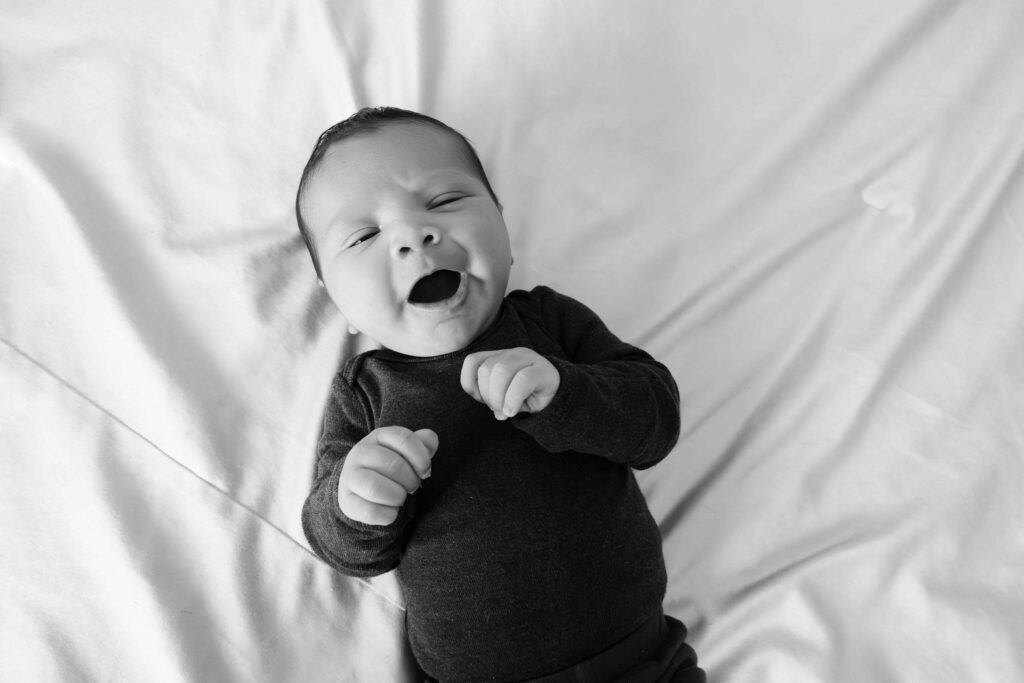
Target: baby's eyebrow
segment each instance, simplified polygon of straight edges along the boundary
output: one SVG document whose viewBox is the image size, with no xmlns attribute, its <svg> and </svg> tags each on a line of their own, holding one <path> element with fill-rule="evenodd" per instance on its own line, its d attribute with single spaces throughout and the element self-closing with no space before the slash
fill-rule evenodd
<svg viewBox="0 0 1024 683">
<path fill-rule="evenodd" d="M 375 225 L 374 221 L 368 218 L 359 220 L 355 220 L 344 216 L 339 216 L 328 226 L 327 235 L 328 244 L 340 246 L 353 234 L 367 227 Z"/>
<path fill-rule="evenodd" d="M 345 214 L 345 210 L 341 209 L 335 216 L 327 226 L 323 237 L 325 250 L 331 250 L 341 245 L 346 240 L 349 235 L 365 226 L 370 224 L 373 221 L 353 221 Z"/>
<path fill-rule="evenodd" d="M 427 184 L 445 181 L 453 182 L 456 181 L 464 181 L 469 178 L 473 178 L 476 176 L 467 170 L 455 167 L 436 170 L 428 173 L 424 178 L 424 182 Z"/>
</svg>

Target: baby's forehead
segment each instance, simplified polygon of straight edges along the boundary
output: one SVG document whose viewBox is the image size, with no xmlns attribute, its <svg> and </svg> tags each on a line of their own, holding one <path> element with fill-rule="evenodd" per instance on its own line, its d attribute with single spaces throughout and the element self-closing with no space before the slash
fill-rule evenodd
<svg viewBox="0 0 1024 683">
<path fill-rule="evenodd" d="M 444 171 L 467 173 L 475 177 L 479 175 L 475 168 L 472 154 L 464 141 L 451 132 L 428 123 L 416 121 L 398 121 L 386 123 L 374 129 L 362 131 L 333 143 L 324 155 L 342 162 L 352 161 L 353 152 L 358 149 L 360 153 L 355 155 L 364 162 L 365 170 L 353 164 L 353 170 L 370 172 L 372 168 L 381 165 L 394 167 L 398 170 L 417 170 L 421 172 Z"/>
</svg>

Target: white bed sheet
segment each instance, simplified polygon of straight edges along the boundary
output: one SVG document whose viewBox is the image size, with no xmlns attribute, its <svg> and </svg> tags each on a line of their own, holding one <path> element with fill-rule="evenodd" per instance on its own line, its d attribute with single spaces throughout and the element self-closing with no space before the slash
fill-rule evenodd
<svg viewBox="0 0 1024 683">
<path fill-rule="evenodd" d="M 671 457 L 639 478 L 663 533 L 670 579 L 666 609 L 684 620 L 712 681 L 751 681 L 1024 681 L 1024 504 L 1024 187 L 1024 6 L 1014 0 L 730 3 L 354 2 L 179 3 L 41 0 L 0 5 L 0 677 L 15 681 L 413 681 L 415 668 L 404 644 L 402 595 L 392 575 L 365 582 L 338 576 L 310 554 L 299 525 L 325 393 L 337 361 L 361 348 L 321 292 L 295 230 L 292 202 L 299 172 L 318 132 L 362 105 L 390 104 L 422 110 L 450 122 L 474 140 L 506 209 L 515 255 L 513 287 L 547 284 L 589 303 L 621 337 L 643 346 L 672 368 L 683 396 L 683 436 Z"/>
</svg>

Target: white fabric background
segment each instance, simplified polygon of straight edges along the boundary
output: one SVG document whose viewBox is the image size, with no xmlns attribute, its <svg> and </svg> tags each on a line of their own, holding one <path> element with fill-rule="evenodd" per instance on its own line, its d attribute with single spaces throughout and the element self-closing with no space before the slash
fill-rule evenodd
<svg viewBox="0 0 1024 683">
<path fill-rule="evenodd" d="M 0 17 L 0 679 L 16 681 L 405 681 L 414 675 L 402 634 L 401 594 L 392 575 L 366 582 L 336 576 L 309 553 L 299 526 L 326 389 L 338 359 L 360 348 L 319 290 L 295 229 L 292 204 L 299 173 L 318 132 L 362 105 L 390 104 L 418 109 L 447 120 L 475 142 L 504 205 L 515 252 L 513 287 L 547 284 L 587 302 L 617 333 L 670 365 L 683 393 L 683 436 L 672 456 L 640 479 L 663 533 L 670 580 L 666 610 L 685 620 L 710 679 L 725 682 L 1008 681 L 1024 679 L 1024 506 L 1019 501 L 1024 482 L 1024 188 L 1024 6 L 1014 0 L 718 2 L 206 2 L 6 0 Z"/>
</svg>

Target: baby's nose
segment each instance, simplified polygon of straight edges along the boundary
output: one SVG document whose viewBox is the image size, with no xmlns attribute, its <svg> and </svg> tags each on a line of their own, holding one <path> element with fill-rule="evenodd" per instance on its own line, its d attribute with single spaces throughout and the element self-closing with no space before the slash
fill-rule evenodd
<svg viewBox="0 0 1024 683">
<path fill-rule="evenodd" d="M 436 246 L 441 240 L 441 232 L 435 228 L 427 226 L 423 227 L 408 228 L 401 231 L 397 234 L 392 246 L 393 256 L 402 257 L 410 255 L 416 252 L 420 252 L 431 246 Z"/>
</svg>

